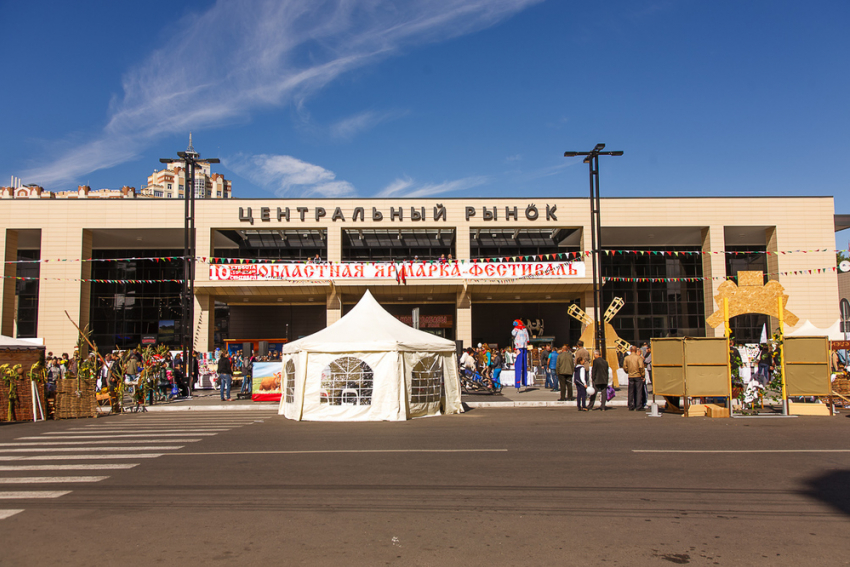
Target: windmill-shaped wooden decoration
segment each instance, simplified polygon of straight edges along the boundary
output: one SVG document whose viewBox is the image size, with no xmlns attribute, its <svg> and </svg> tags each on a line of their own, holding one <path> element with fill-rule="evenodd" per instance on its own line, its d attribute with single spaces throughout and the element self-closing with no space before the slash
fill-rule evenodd
<svg viewBox="0 0 850 567">
<path fill-rule="evenodd" d="M 619 367 L 617 354 L 618 350 L 628 353 L 629 344 L 618 336 L 610 322 L 623 306 L 625 302 L 621 297 L 615 297 L 605 312 L 603 316 L 605 326 L 606 350 L 605 356 L 613 372 L 613 387 L 619 388 L 617 373 Z M 594 321 L 588 314 L 573 303 L 568 309 L 568 314 L 581 322 L 583 326 L 582 333 L 580 338 L 592 356 L 592 352 L 598 347 L 595 342 L 596 336 Z"/>
</svg>

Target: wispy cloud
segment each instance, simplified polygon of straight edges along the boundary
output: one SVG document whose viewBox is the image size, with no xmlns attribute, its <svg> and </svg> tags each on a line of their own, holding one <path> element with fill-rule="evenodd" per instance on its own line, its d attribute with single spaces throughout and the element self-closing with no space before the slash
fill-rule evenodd
<svg viewBox="0 0 850 567">
<path fill-rule="evenodd" d="M 350 140 L 358 134 L 374 127 L 383 122 L 396 119 L 407 114 L 403 111 L 389 111 L 385 112 L 365 111 L 339 121 L 330 127 L 330 134 L 332 138 L 343 140 Z"/>
<path fill-rule="evenodd" d="M 320 166 L 309 163 L 287 155 L 262 155 L 246 156 L 240 154 L 224 160 L 224 164 L 230 169 L 280 197 L 288 197 L 294 194 L 306 196 L 335 197 L 353 196 L 356 192 L 352 184 L 346 181 L 337 180 L 335 173 Z"/>
<path fill-rule="evenodd" d="M 139 156 L 142 151 L 164 136 L 209 128 L 250 118 L 253 112 L 293 102 L 298 104 L 345 73 L 399 53 L 401 49 L 419 44 L 442 41 L 488 27 L 541 0 L 361 0 L 220 0 L 206 12 L 185 17 L 161 47 L 123 77 L 123 95 L 114 99 L 109 108 L 107 125 L 95 139 L 54 158 L 50 162 L 22 173 L 25 178 L 51 187 L 71 183 L 91 171 L 108 168 Z M 357 131 L 355 122 L 340 129 L 341 133 Z M 361 120 L 368 126 L 369 116 Z"/>
<path fill-rule="evenodd" d="M 431 196 L 446 193 L 464 190 L 483 185 L 489 182 L 489 178 L 485 176 L 474 176 L 440 183 L 418 184 L 409 178 L 397 179 L 375 195 L 380 198 L 397 197 L 414 198 Z"/>
<path fill-rule="evenodd" d="M 522 160 L 522 155 L 520 154 L 516 154 L 514 155 L 508 156 L 504 159 L 505 163 L 510 163 L 517 162 Z"/>
</svg>

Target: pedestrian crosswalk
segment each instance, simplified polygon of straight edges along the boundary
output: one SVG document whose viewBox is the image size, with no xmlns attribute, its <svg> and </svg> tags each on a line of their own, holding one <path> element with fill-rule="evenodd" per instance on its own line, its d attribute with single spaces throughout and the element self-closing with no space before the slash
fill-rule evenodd
<svg viewBox="0 0 850 567">
<path fill-rule="evenodd" d="M 177 412 L 155 415 L 148 413 L 116 415 L 90 422 L 69 423 L 72 427 L 39 435 L 24 435 L 0 444 L 0 484 L 23 490 L 0 490 L 0 500 L 13 502 L 19 506 L 0 509 L 0 520 L 8 519 L 25 511 L 20 505 L 30 500 L 56 499 L 71 493 L 70 489 L 62 490 L 65 486 L 99 482 L 167 454 L 210 439 L 214 436 L 276 416 L 277 411 L 246 411 L 235 415 L 231 412 Z M 30 434 L 34 426 L 27 426 Z M 40 485 L 50 489 L 39 490 Z M 106 475 L 99 471 L 110 471 Z"/>
</svg>

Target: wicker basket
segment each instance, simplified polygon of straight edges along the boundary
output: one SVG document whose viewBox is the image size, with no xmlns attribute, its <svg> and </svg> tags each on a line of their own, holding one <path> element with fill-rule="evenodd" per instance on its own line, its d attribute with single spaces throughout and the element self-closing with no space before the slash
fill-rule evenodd
<svg viewBox="0 0 850 567">
<path fill-rule="evenodd" d="M 87 380 L 83 379 L 65 379 L 57 381 L 54 411 L 54 419 L 63 419 L 93 417 L 97 416 L 97 405 L 94 379 Z"/>
</svg>

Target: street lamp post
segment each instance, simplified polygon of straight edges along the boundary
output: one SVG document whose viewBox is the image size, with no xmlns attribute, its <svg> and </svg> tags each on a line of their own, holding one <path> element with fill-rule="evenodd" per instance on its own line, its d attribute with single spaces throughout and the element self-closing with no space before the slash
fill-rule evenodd
<svg viewBox="0 0 850 567">
<path fill-rule="evenodd" d="M 200 159 L 200 155 L 193 147 L 190 133 L 189 146 L 185 152 L 177 152 L 179 159 L 167 158 L 161 158 L 160 163 L 184 163 L 186 170 L 183 196 L 184 200 L 184 247 L 182 297 L 182 354 L 186 378 L 190 397 L 195 377 L 194 370 L 193 350 L 194 342 L 194 287 L 196 244 L 195 227 L 195 170 L 197 163 L 220 163 L 219 158 Z"/>
<path fill-rule="evenodd" d="M 601 316 L 602 308 L 601 247 L 601 227 L 599 177 L 599 164 L 598 159 L 600 155 L 617 156 L 622 156 L 624 151 L 602 151 L 606 145 L 600 142 L 589 152 L 580 152 L 568 151 L 564 153 L 564 157 L 586 156 L 583 162 L 589 164 L 590 182 L 591 230 L 592 283 L 594 300 L 593 317 L 595 332 L 596 349 L 600 351 L 603 357 L 607 359 L 604 323 Z"/>
</svg>

